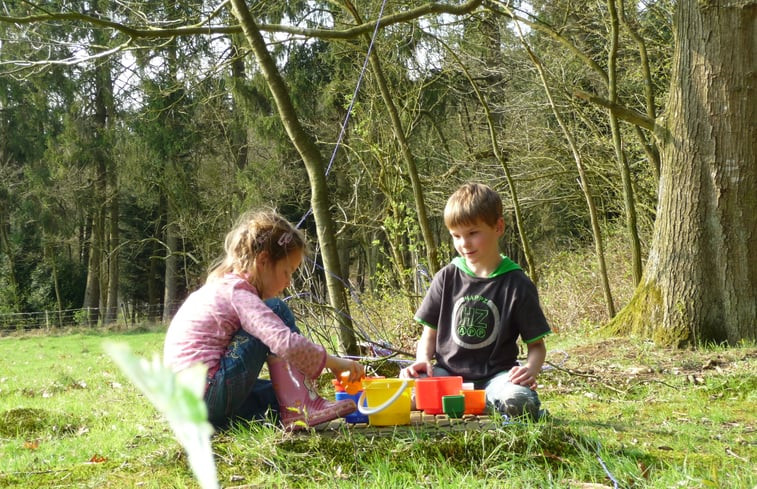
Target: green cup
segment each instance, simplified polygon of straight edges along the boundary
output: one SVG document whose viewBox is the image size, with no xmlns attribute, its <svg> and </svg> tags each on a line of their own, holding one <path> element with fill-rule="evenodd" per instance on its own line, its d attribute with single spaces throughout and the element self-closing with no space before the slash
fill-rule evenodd
<svg viewBox="0 0 757 489">
<path fill-rule="evenodd" d="M 442 402 L 443 412 L 452 418 L 458 418 L 462 416 L 465 410 L 465 399 L 464 395 L 447 395 L 442 397 Z"/>
</svg>

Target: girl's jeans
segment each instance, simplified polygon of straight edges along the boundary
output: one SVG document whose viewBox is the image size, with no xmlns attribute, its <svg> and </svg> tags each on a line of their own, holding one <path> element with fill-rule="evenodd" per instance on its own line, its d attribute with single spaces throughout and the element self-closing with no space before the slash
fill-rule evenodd
<svg viewBox="0 0 757 489">
<path fill-rule="evenodd" d="M 216 428 L 223 428 L 236 419 L 250 420 L 257 419 L 264 419 L 268 416 L 275 416 L 279 408 L 271 381 L 257 378 L 270 352 L 269 348 L 257 338 L 241 329 L 234 335 L 221 360 L 219 368 L 208 383 L 204 398 L 208 411 L 209 422 Z M 293 332 L 300 333 L 296 325 L 293 313 L 281 299 L 270 299 L 265 302 Z"/>
<path fill-rule="evenodd" d="M 502 414 L 511 417 L 516 417 L 525 414 L 535 420 L 539 419 L 541 402 L 536 392 L 530 388 L 513 383 L 508 380 L 508 371 L 504 371 L 485 381 L 476 382 L 476 389 L 484 388 L 486 393 L 487 410 L 492 411 L 497 411 Z M 452 374 L 442 367 L 434 366 L 433 371 L 433 376 L 449 376 Z"/>
</svg>

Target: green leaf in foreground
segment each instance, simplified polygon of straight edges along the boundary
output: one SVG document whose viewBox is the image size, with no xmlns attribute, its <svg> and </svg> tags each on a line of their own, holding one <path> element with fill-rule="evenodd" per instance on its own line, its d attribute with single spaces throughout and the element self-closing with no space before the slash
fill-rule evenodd
<svg viewBox="0 0 757 489">
<path fill-rule="evenodd" d="M 207 371 L 206 367 L 200 364 L 175 374 L 163 365 L 157 354 L 151 362 L 132 353 L 128 345 L 117 343 L 105 343 L 103 347 L 124 373 L 144 394 L 147 398 L 167 419 L 177 439 L 187 452 L 189 463 L 192 470 L 203 489 L 218 489 L 217 474 L 210 439 L 214 429 L 207 420 L 207 410 L 203 398 Z"/>
</svg>

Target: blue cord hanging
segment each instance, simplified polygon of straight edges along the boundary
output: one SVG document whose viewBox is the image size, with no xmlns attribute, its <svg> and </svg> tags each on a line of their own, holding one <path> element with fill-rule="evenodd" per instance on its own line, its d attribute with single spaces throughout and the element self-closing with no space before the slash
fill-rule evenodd
<svg viewBox="0 0 757 489">
<path fill-rule="evenodd" d="M 370 55 L 372 51 L 379 28 L 385 5 L 387 0 L 383 0 L 380 9 L 374 29 L 360 74 L 343 122 L 333 151 L 325 172 L 325 176 L 328 176 L 334 163 L 338 150 L 344 137 L 357 96 L 365 73 L 369 62 Z M 296 225 L 296 228 L 300 228 L 309 215 L 312 214 L 312 205 Z"/>
</svg>

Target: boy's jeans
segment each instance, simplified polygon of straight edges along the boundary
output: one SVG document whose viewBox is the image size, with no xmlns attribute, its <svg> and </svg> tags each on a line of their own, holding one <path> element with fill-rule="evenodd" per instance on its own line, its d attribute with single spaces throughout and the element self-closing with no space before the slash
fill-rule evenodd
<svg viewBox="0 0 757 489">
<path fill-rule="evenodd" d="M 279 408 L 271 381 L 257 378 L 270 352 L 269 348 L 257 338 L 241 329 L 234 335 L 221 360 L 219 369 L 209 381 L 204 398 L 208 411 L 209 422 L 216 428 L 223 428 L 235 419 L 264 419 L 269 411 L 275 415 Z M 268 299 L 266 303 L 293 332 L 300 333 L 296 325 L 293 313 L 281 299 Z"/>
</svg>

